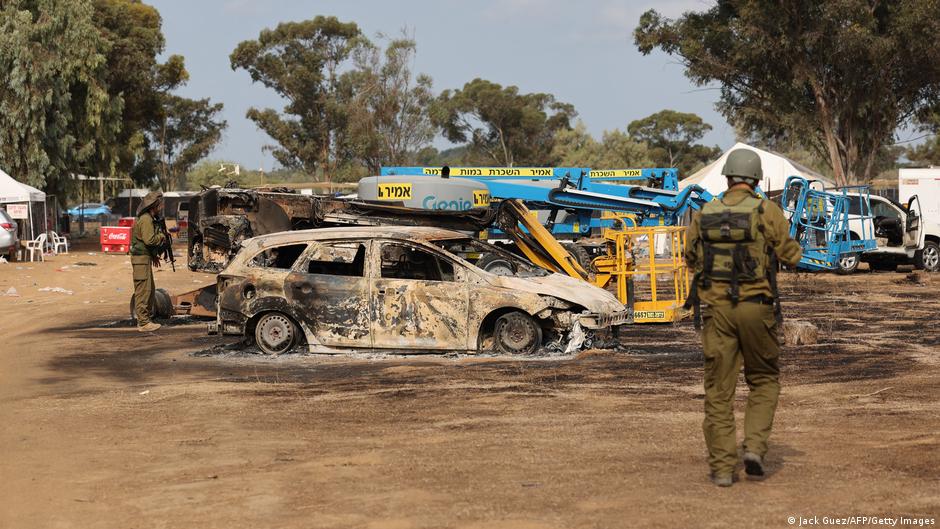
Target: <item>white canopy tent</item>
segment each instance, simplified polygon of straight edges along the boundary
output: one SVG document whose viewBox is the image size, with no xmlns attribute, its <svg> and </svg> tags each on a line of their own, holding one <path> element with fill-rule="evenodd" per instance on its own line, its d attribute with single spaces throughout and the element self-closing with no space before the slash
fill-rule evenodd
<svg viewBox="0 0 940 529">
<path fill-rule="evenodd" d="M 779 154 L 753 147 L 739 142 L 730 149 L 726 151 L 716 160 L 680 182 L 679 187 L 681 189 L 693 184 L 697 184 L 713 194 L 717 195 L 727 189 L 727 179 L 721 172 L 729 153 L 736 149 L 746 149 L 756 152 L 761 158 L 763 177 L 759 187 L 765 192 L 782 190 L 788 177 L 794 175 L 810 179 L 820 180 L 826 183 L 827 187 L 834 185 L 830 179 L 802 165 Z"/>
<path fill-rule="evenodd" d="M 29 229 L 29 239 L 33 239 L 39 234 L 44 232 L 47 225 L 46 194 L 32 186 L 17 181 L 0 168 L 0 204 L 27 204 Z M 34 205 L 41 204 L 41 212 L 43 219 L 40 229 L 36 229 L 33 219 L 38 215 L 33 212 Z"/>
</svg>

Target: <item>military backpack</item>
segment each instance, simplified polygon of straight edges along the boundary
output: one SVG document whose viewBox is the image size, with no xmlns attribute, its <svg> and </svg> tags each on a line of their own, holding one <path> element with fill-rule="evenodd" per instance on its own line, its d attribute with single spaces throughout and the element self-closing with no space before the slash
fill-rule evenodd
<svg viewBox="0 0 940 529">
<path fill-rule="evenodd" d="M 738 204 L 728 205 L 720 200 L 711 201 L 703 206 L 699 217 L 702 246 L 702 268 L 696 272 L 686 308 L 694 308 L 696 328 L 700 325 L 700 304 L 697 291 L 699 287 L 710 288 L 713 281 L 728 285 L 728 296 L 735 305 L 739 300 L 739 284 L 768 279 L 773 295 L 776 317 L 780 319 L 779 299 L 776 286 L 776 258 L 765 237 L 762 216 L 764 209 L 764 200 L 754 197 L 747 197 Z"/>
<path fill-rule="evenodd" d="M 749 197 L 734 205 L 727 205 L 718 199 L 703 205 L 700 218 L 701 239 L 703 244 L 703 266 L 701 280 L 708 282 L 715 281 L 732 284 L 730 294 L 734 302 L 738 283 L 759 281 L 768 278 L 769 260 L 768 246 L 764 234 L 764 228 L 761 218 L 764 206 L 762 199 Z"/>
</svg>

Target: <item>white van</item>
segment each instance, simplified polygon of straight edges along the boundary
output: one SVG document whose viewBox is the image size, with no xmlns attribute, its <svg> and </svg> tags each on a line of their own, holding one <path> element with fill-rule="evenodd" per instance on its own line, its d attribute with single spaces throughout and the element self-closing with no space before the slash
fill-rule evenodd
<svg viewBox="0 0 940 529">
<path fill-rule="evenodd" d="M 940 168 L 918 168 L 914 169 L 904 168 L 899 169 L 898 186 L 898 199 L 902 202 L 906 202 L 913 196 L 918 196 L 925 218 L 934 222 L 940 222 Z"/>
<path fill-rule="evenodd" d="M 923 209 L 918 195 L 910 196 L 906 206 L 882 196 L 870 195 L 872 220 L 863 222 L 874 222 L 873 231 L 877 241 L 877 249 L 859 255 L 847 256 L 840 261 L 840 273 L 852 273 L 860 262 L 867 262 L 873 270 L 893 270 L 900 264 L 913 264 L 918 268 L 933 272 L 940 270 L 940 224 L 926 219 L 923 214 Z M 863 232 L 860 220 L 849 220 L 853 238 L 859 238 L 858 234 Z M 854 202 L 850 208 L 850 214 L 859 215 L 859 202 Z"/>
</svg>

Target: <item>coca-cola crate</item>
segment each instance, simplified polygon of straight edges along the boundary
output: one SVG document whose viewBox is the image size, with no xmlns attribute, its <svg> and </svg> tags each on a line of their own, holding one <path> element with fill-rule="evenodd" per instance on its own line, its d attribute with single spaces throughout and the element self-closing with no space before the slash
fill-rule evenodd
<svg viewBox="0 0 940 529">
<path fill-rule="evenodd" d="M 128 253 L 130 249 L 132 228 L 124 226 L 119 226 L 115 227 L 101 227 L 100 232 L 100 240 L 102 251 L 108 253 Z"/>
</svg>

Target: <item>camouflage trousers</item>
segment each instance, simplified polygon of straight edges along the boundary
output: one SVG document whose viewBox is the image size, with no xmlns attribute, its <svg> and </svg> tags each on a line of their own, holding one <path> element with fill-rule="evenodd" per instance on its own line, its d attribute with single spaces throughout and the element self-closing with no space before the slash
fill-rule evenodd
<svg viewBox="0 0 940 529">
<path fill-rule="evenodd" d="M 733 407 L 737 379 L 743 363 L 745 380 L 749 388 L 744 421 L 744 450 L 763 456 L 766 452 L 780 390 L 778 361 L 779 351 L 777 328 L 772 306 L 759 303 L 741 302 L 734 306 L 710 306 L 704 312 L 704 327 L 702 335 L 704 358 L 704 388 L 705 392 L 703 432 L 708 450 L 708 463 L 714 475 L 730 475 L 738 462 L 736 444 L 736 429 Z"/>
</svg>

